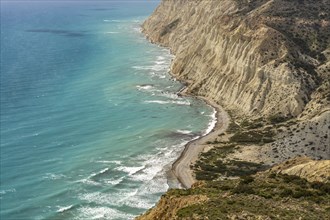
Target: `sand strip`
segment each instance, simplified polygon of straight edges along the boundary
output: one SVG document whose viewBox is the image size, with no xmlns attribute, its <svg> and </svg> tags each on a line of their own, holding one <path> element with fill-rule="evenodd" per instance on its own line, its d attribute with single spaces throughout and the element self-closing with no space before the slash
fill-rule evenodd
<svg viewBox="0 0 330 220">
<path fill-rule="evenodd" d="M 191 188 L 192 184 L 196 182 L 196 180 L 193 174 L 193 170 L 190 167 L 190 165 L 194 164 L 198 158 L 199 154 L 203 151 L 206 146 L 206 142 L 210 141 L 214 141 L 221 133 L 225 132 L 229 124 L 230 119 L 229 115 L 225 112 L 223 108 L 211 100 L 204 97 L 198 97 L 197 98 L 203 99 L 205 102 L 215 108 L 217 113 L 216 114 L 217 122 L 213 130 L 208 134 L 197 139 L 192 141 L 185 145 L 185 148 L 178 159 L 174 162 L 172 166 L 172 170 L 173 174 L 177 177 L 181 184 L 186 188 Z M 184 90 L 179 94 L 187 95 Z"/>
</svg>

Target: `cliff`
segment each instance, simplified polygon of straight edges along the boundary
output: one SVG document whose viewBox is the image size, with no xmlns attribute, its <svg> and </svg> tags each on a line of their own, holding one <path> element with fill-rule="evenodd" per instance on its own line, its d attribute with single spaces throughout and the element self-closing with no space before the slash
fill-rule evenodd
<svg viewBox="0 0 330 220">
<path fill-rule="evenodd" d="M 176 56 L 172 66 L 172 73 L 182 80 L 191 82 L 189 89 L 192 93 L 208 97 L 220 102 L 226 106 L 239 109 L 242 113 L 252 115 L 282 115 L 287 117 L 298 116 L 304 111 L 306 104 L 312 100 L 314 91 L 318 88 L 325 79 L 329 80 L 329 32 L 330 27 L 329 14 L 330 8 L 328 0 L 319 1 L 305 0 L 232 0 L 204 1 L 192 0 L 164 0 L 149 19 L 143 25 L 144 31 L 151 41 L 169 47 Z M 325 87 L 329 88 L 329 81 Z M 329 111 L 329 106 L 325 107 Z"/>
<path fill-rule="evenodd" d="M 194 173 L 193 177 L 198 181 L 189 189 L 171 189 L 163 196 L 157 206 L 137 219 L 326 219 L 329 213 L 330 185 L 330 59 L 330 0 L 324 0 L 204 0 L 163 0 L 155 11 L 143 24 L 143 31 L 151 42 L 170 48 L 175 57 L 172 63 L 171 72 L 178 79 L 188 84 L 187 93 L 205 98 L 224 107 L 231 115 L 232 120 L 226 131 L 218 134 L 213 141 L 199 143 L 204 151 L 199 155 L 199 159 L 190 166 Z"/>
<path fill-rule="evenodd" d="M 163 0 L 155 11 L 143 24 L 143 31 L 150 41 L 170 48 L 175 55 L 171 68 L 172 74 L 177 78 L 188 83 L 188 93 L 205 97 L 225 107 L 236 118 L 239 125 L 243 120 L 247 120 L 251 123 L 262 121 L 263 127 L 272 123 L 272 130 L 275 136 L 273 142 L 260 146 L 251 146 L 245 150 L 236 153 L 235 157 L 243 159 L 249 157 L 254 161 L 274 164 L 294 157 L 303 155 L 318 159 L 330 159 L 330 142 L 329 138 L 330 110 L 330 23 L 329 17 L 330 5 L 329 0 L 219 0 L 215 1 L 191 0 Z"/>
</svg>

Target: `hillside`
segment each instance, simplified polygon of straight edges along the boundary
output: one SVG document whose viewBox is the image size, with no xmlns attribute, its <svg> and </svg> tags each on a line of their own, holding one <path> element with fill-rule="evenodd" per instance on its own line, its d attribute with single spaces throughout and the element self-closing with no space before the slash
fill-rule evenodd
<svg viewBox="0 0 330 220">
<path fill-rule="evenodd" d="M 330 212 L 330 160 L 314 162 L 315 168 L 312 172 L 306 172 L 307 176 L 312 175 L 315 177 L 322 179 L 322 181 L 309 182 L 305 179 L 306 175 L 295 176 L 286 174 L 288 167 L 293 168 L 306 165 L 310 161 L 305 158 L 298 159 L 289 161 L 276 168 L 276 171 L 272 170 L 264 171 L 252 176 L 245 176 L 241 178 L 227 179 L 218 180 L 214 181 L 200 182 L 191 188 L 186 190 L 178 189 L 169 190 L 161 199 L 157 206 L 138 218 L 138 220 L 171 219 L 275 219 L 327 219 Z M 327 171 L 325 176 L 318 175 L 319 172 L 323 173 L 324 169 Z"/>
<path fill-rule="evenodd" d="M 204 98 L 223 107 L 231 117 L 231 122 L 226 130 L 210 141 L 199 143 L 203 150 L 196 162 L 192 161 L 191 167 L 196 182 L 191 189 L 173 189 L 168 191 L 156 206 L 138 219 L 326 219 L 330 212 L 329 198 L 330 148 L 330 0 L 291 0 L 163 0 L 155 11 L 143 24 L 143 31 L 151 42 L 168 47 L 175 56 L 171 68 L 171 73 L 178 79 L 187 84 L 186 93 Z"/>
<path fill-rule="evenodd" d="M 208 1 L 186 0 L 164 0 L 150 17 L 143 23 L 143 31 L 152 42 L 168 47 L 176 56 L 172 63 L 171 72 L 178 79 L 189 84 L 187 93 L 205 97 L 223 106 L 231 115 L 237 124 L 244 124 L 257 125 L 262 132 L 268 126 L 274 136 L 271 143 L 250 146 L 242 154 L 236 153 L 235 157 L 240 158 L 250 157 L 252 161 L 274 164 L 298 156 L 308 156 L 314 159 L 330 159 L 330 60 L 330 21 L 329 17 L 330 5 L 329 0 L 316 1 L 308 0 L 230 0 Z"/>
</svg>

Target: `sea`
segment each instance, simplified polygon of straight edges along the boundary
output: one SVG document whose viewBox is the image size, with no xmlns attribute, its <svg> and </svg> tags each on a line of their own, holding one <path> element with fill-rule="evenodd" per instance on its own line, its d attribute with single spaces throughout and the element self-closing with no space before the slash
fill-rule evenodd
<svg viewBox="0 0 330 220">
<path fill-rule="evenodd" d="M 0 188 L 1 220 L 34 219 L 132 219 L 155 205 L 162 194 L 170 188 L 181 188 L 180 183 L 169 176 L 171 165 L 179 156 L 188 142 L 211 131 L 215 123 L 215 110 L 204 102 L 192 97 L 182 97 L 176 93 L 185 86 L 170 75 L 170 65 L 173 58 L 169 50 L 150 43 L 141 32 L 141 24 L 155 9 L 160 1 L 135 0 L 127 1 L 1 1 L 1 177 Z"/>
</svg>

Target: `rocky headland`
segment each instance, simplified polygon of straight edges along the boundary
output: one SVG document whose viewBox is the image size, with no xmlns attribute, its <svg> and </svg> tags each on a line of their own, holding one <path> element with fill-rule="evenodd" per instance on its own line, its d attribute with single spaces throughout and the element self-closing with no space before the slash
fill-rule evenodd
<svg viewBox="0 0 330 220">
<path fill-rule="evenodd" d="M 216 105 L 222 106 L 229 114 L 231 118 L 228 128 L 199 142 L 200 150 L 199 159 L 188 164 L 195 183 L 191 189 L 170 190 L 161 200 L 157 206 L 139 219 L 289 219 L 293 216 L 299 216 L 303 219 L 323 219 L 330 211 L 329 199 L 330 133 L 330 0 L 292 0 L 163 0 L 155 11 L 143 24 L 143 31 L 151 42 L 170 48 L 175 57 L 172 63 L 171 72 L 176 78 L 188 84 L 185 94 L 203 97 Z M 253 200 L 260 208 L 248 206 Z M 282 206 L 283 201 L 288 206 Z"/>
</svg>

